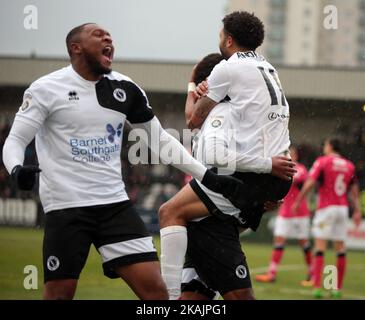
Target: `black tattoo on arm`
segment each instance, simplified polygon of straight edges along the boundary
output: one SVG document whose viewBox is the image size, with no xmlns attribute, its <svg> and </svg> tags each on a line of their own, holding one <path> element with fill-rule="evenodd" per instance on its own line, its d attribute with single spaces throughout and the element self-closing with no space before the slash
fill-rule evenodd
<svg viewBox="0 0 365 320">
<path fill-rule="evenodd" d="M 202 97 L 196 102 L 192 115 L 188 124 L 188 127 L 191 129 L 199 128 L 205 120 L 209 114 L 210 112 L 218 103 L 207 97 Z"/>
</svg>

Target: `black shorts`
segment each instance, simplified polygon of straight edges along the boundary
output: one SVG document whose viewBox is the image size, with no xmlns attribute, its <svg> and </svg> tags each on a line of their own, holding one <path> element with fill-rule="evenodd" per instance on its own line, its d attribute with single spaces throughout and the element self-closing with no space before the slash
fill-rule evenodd
<svg viewBox="0 0 365 320">
<path fill-rule="evenodd" d="M 245 207 L 241 208 L 240 219 L 235 218 L 222 212 L 210 198 L 205 193 L 194 179 L 190 180 L 190 185 L 194 191 L 205 205 L 210 213 L 222 220 L 234 220 L 241 228 L 250 228 L 255 231 L 259 226 L 264 210 L 264 203 L 269 200 L 276 201 L 283 199 L 288 193 L 292 183 L 292 181 L 286 181 L 269 174 L 264 174 L 236 172 L 232 175 L 243 182 L 244 188 L 243 194 L 241 196 L 245 198 L 247 204 Z M 210 170 L 216 171 L 216 167 Z"/>
<path fill-rule="evenodd" d="M 44 281 L 60 279 L 78 279 L 86 261 L 91 244 L 95 246 L 102 258 L 104 274 L 111 279 L 120 277 L 115 273 L 115 267 L 148 261 L 157 261 L 158 257 L 152 239 L 139 215 L 129 201 L 119 202 L 120 203 L 57 210 L 47 213 L 45 219 L 45 230 L 43 244 Z"/>
<path fill-rule="evenodd" d="M 189 222 L 187 227 L 188 237 L 188 244 L 186 257 L 185 268 L 193 267 L 200 278 L 210 290 L 212 292 L 217 291 L 222 295 L 228 292 L 239 289 L 252 288 L 249 270 L 244 252 L 243 253 L 239 239 L 239 231 L 237 225 L 228 221 L 222 221 L 213 215 L 198 222 Z M 189 286 L 182 287 L 182 291 L 190 291 Z M 207 295 L 207 291 L 199 292 Z"/>
</svg>

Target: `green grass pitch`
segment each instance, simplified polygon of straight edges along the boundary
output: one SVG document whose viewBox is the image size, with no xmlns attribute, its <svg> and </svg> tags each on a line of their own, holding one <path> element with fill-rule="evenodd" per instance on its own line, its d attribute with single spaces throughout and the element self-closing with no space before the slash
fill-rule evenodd
<svg viewBox="0 0 365 320">
<path fill-rule="evenodd" d="M 0 299 L 41 299 L 43 286 L 41 256 L 43 231 L 38 229 L 26 229 L 1 227 L 0 232 Z M 293 245 L 286 248 L 281 266 L 278 273 L 278 278 L 275 283 L 265 284 L 258 283 L 253 280 L 254 289 L 257 299 L 311 299 L 311 288 L 302 288 L 299 284 L 305 274 L 305 268 L 303 262 L 303 257 L 299 247 Z M 92 248 L 86 265 L 81 275 L 75 299 L 120 299 L 127 300 L 136 299 L 136 297 L 126 284 L 120 280 L 111 280 L 103 276 L 100 259 L 96 250 Z M 365 252 L 349 251 L 348 256 L 348 263 L 344 291 L 344 299 L 365 299 Z M 265 271 L 271 251 L 271 245 L 265 244 L 242 243 L 246 254 L 252 275 Z M 39 286 L 37 290 L 26 290 L 23 285 L 25 276 L 23 268 L 28 265 L 35 265 L 38 269 Z M 326 255 L 326 264 L 335 264 L 335 259 L 333 251 L 328 251 Z M 155 236 L 155 246 L 159 248 L 159 238 Z"/>
</svg>

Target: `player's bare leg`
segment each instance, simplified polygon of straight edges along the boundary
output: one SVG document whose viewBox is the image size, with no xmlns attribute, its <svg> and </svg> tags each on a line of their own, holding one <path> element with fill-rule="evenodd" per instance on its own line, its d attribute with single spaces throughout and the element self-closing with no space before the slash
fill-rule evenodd
<svg viewBox="0 0 365 320">
<path fill-rule="evenodd" d="M 72 300 L 74 296 L 77 286 L 78 280 L 74 279 L 61 279 L 59 280 L 55 280 L 47 281 L 44 286 L 43 297 L 44 300 Z"/>
<path fill-rule="evenodd" d="M 188 183 L 184 188 L 179 191 L 175 196 L 161 206 L 159 210 L 161 245 L 161 264 L 162 276 L 166 284 L 170 299 L 178 299 L 180 296 L 182 271 L 187 247 L 187 231 L 185 226 L 189 220 L 209 215 L 208 210 L 192 189 Z"/>
<path fill-rule="evenodd" d="M 168 296 L 166 288 L 161 276 L 159 262 L 155 261 L 150 262 L 142 262 L 120 267 L 115 270 L 118 275 L 125 281 L 138 297 L 142 300 L 167 300 Z"/>
<path fill-rule="evenodd" d="M 261 282 L 267 283 L 274 282 L 276 279 L 277 270 L 278 266 L 279 265 L 283 255 L 286 241 L 286 238 L 285 238 L 281 236 L 278 236 L 274 237 L 274 247 L 272 251 L 271 259 L 268 272 L 264 274 L 257 275 L 255 278 L 256 281 Z"/>
<path fill-rule="evenodd" d="M 334 241 L 334 247 L 336 252 L 337 258 L 336 267 L 337 265 L 337 277 L 338 275 L 337 284 L 337 289 L 336 289 L 331 292 L 331 296 L 334 298 L 339 298 L 343 297 L 341 291 L 343 287 L 343 283 L 346 267 L 346 249 L 344 241 Z"/>
<path fill-rule="evenodd" d="M 254 293 L 252 288 L 249 288 L 245 289 L 240 289 L 231 291 L 223 295 L 224 300 L 256 300 Z"/>
<path fill-rule="evenodd" d="M 322 298 L 323 294 L 321 290 L 322 286 L 321 279 L 322 281 L 322 273 L 324 265 L 324 254 L 327 248 L 327 240 L 317 238 L 316 240 L 315 238 L 315 251 L 316 251 L 315 255 L 313 271 L 313 275 L 314 287 L 313 296 L 316 298 Z"/>
<path fill-rule="evenodd" d="M 159 218 L 160 228 L 164 228 L 169 226 L 174 225 L 186 226 L 187 222 L 191 220 L 209 215 L 208 210 L 190 186 L 191 185 L 187 184 L 173 197 L 162 205 L 159 210 Z"/>
</svg>

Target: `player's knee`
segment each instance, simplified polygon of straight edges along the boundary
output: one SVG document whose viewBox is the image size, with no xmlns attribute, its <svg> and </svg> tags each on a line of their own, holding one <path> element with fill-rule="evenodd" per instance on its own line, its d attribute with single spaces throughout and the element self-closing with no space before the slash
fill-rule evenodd
<svg viewBox="0 0 365 320">
<path fill-rule="evenodd" d="M 144 284 L 144 288 L 143 292 L 144 292 L 141 298 L 141 299 L 146 300 L 168 300 L 168 294 L 165 283 L 164 283 L 162 279 L 158 278 L 150 281 L 146 281 Z"/>
<path fill-rule="evenodd" d="M 244 295 L 244 300 L 256 300 L 256 298 L 255 297 L 252 289 L 248 290 L 247 290 Z"/>
<path fill-rule="evenodd" d="M 249 288 L 245 289 L 240 289 L 231 291 L 223 295 L 223 298 L 226 300 L 256 300 L 252 288 Z"/>
<path fill-rule="evenodd" d="M 165 224 L 169 217 L 169 205 L 167 203 L 163 203 L 160 207 L 158 211 L 158 214 L 161 227 L 162 226 Z"/>
<path fill-rule="evenodd" d="M 44 300 L 71 300 L 73 299 L 76 288 L 76 284 L 72 282 L 69 283 L 65 282 L 54 281 L 50 281 L 45 284 L 43 296 Z"/>
<path fill-rule="evenodd" d="M 158 212 L 160 224 L 161 228 L 172 224 L 176 224 L 176 223 L 179 218 L 180 214 L 180 210 L 172 205 L 168 202 L 162 204 Z"/>
</svg>

